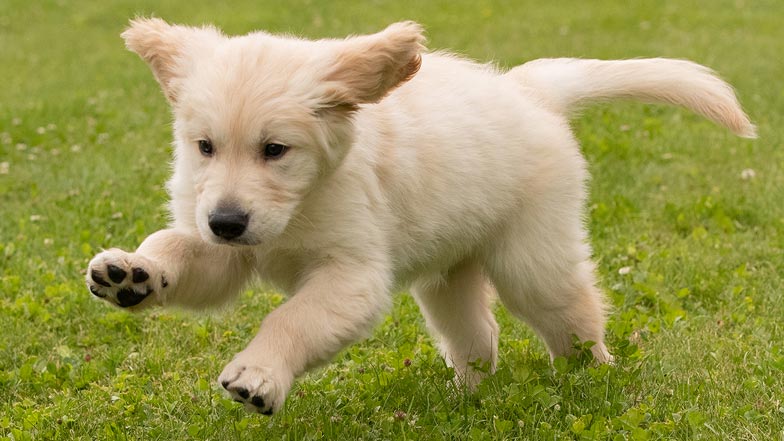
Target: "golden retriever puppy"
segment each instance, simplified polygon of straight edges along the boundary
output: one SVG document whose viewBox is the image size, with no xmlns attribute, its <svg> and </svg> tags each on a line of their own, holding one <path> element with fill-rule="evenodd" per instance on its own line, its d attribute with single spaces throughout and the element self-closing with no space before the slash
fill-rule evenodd
<svg viewBox="0 0 784 441">
<path fill-rule="evenodd" d="M 173 109 L 175 156 L 169 187 L 173 220 L 169 228 L 151 234 L 133 253 L 109 248 L 90 261 L 86 283 L 93 294 L 122 308 L 135 309 L 156 305 L 202 308 L 224 303 L 256 276 L 290 295 L 286 302 L 263 319 L 258 335 L 223 369 L 218 382 L 249 410 L 270 414 L 280 409 L 295 378 L 366 335 L 389 308 L 393 290 L 410 288 L 459 384 L 472 388 L 487 370 L 473 370 L 474 362 L 485 362 L 493 372 L 497 356 L 498 328 L 490 307 L 495 294 L 512 313 L 530 325 L 545 342 L 552 357 L 571 353 L 574 338 L 595 343 L 590 349 L 599 362 L 612 360 L 604 341 L 606 306 L 596 281 L 584 222 L 586 165 L 567 121 L 571 110 L 595 100 L 626 98 L 680 105 L 725 126 L 740 136 L 755 137 L 755 130 L 728 86 L 705 67 L 686 61 L 662 59 L 614 61 L 555 59 L 535 60 L 506 72 L 444 53 L 425 53 L 422 28 L 414 22 L 397 23 L 374 35 L 313 41 L 258 32 L 231 38 L 212 27 L 185 27 L 145 18 L 133 20 L 123 36 L 128 47 L 147 62 Z"/>
</svg>

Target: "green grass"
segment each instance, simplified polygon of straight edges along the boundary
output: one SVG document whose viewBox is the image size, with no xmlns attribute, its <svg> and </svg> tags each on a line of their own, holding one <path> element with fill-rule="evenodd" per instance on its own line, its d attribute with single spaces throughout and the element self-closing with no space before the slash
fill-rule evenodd
<svg viewBox="0 0 784 441">
<path fill-rule="evenodd" d="M 784 267 L 784 175 L 782 70 L 784 3 L 776 1 L 552 2 L 521 1 L 347 2 L 292 1 L 283 6 L 275 2 L 118 2 L 5 0 L 0 3 L 0 269 L 0 437 L 11 439 L 640 439 L 784 439 L 784 307 L 781 272 Z M 214 22 L 233 34 L 261 28 L 316 37 L 368 32 L 405 17 L 425 23 L 432 48 L 450 48 L 475 58 L 509 66 L 546 55 L 615 58 L 653 56 L 689 58 L 715 68 L 738 89 L 741 100 L 760 127 L 760 140 L 742 140 L 682 110 L 633 104 L 602 106 L 587 111 L 573 123 L 590 163 L 593 178 L 588 217 L 602 284 L 614 306 L 607 335 L 618 364 L 596 367 L 577 359 L 559 360 L 551 368 L 542 344 L 525 326 L 498 309 L 502 333 L 499 371 L 472 396 L 452 396 L 446 384 L 451 375 L 425 334 L 421 316 L 408 295 L 397 296 L 394 310 L 370 340 L 350 347 L 330 365 L 298 381 L 283 411 L 272 418 L 246 414 L 214 384 L 224 364 L 251 338 L 265 314 L 284 299 L 259 287 L 246 291 L 232 308 L 208 316 L 158 310 L 134 316 L 92 299 L 81 282 L 88 259 L 103 246 L 131 248 L 166 223 L 164 182 L 168 172 L 169 115 L 164 98 L 144 64 L 124 49 L 119 35 L 128 18 L 141 12 L 191 24 Z M 744 168 L 756 171 L 754 179 L 741 179 Z"/>
</svg>

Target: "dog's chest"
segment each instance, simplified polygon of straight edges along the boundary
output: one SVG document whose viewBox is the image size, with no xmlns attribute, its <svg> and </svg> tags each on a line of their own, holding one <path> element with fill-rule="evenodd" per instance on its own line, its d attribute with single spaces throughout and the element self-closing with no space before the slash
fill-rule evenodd
<svg viewBox="0 0 784 441">
<path fill-rule="evenodd" d="M 263 281 L 271 284 L 277 288 L 281 289 L 286 295 L 293 295 L 301 277 L 307 265 L 306 256 L 302 253 L 289 250 L 282 250 L 278 249 L 273 251 L 264 250 L 255 253 L 255 268 L 259 276 Z"/>
</svg>

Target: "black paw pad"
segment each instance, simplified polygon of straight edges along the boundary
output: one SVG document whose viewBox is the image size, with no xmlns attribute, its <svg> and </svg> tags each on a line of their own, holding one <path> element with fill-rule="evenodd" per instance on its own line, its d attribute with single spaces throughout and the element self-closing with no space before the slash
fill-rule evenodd
<svg viewBox="0 0 784 441">
<path fill-rule="evenodd" d="M 101 298 L 105 298 L 107 296 L 104 294 L 99 292 L 96 288 L 92 286 L 88 286 L 88 288 L 92 294 L 96 296 Z"/>
<path fill-rule="evenodd" d="M 121 283 L 125 278 L 127 274 L 124 270 L 114 265 L 107 265 L 108 274 L 109 278 L 115 283 Z"/>
<path fill-rule="evenodd" d="M 133 283 L 141 283 L 146 281 L 150 278 L 148 274 L 144 269 L 140 268 L 133 268 L 132 271 L 132 279 Z"/>
<path fill-rule="evenodd" d="M 248 390 L 244 389 L 246 388 L 241 388 L 236 390 L 237 394 L 241 396 L 244 399 L 246 399 L 250 397 Z"/>
<path fill-rule="evenodd" d="M 273 409 L 271 408 L 265 411 L 261 412 L 261 414 L 269 416 L 273 414 Z"/>
<path fill-rule="evenodd" d="M 133 306 L 138 304 L 142 301 L 147 297 L 149 293 L 139 293 L 129 288 L 125 288 L 118 291 L 117 296 L 117 301 L 120 307 L 128 307 Z"/>
<path fill-rule="evenodd" d="M 262 397 L 258 396 L 254 396 L 251 400 L 251 403 L 255 406 L 261 408 L 263 408 L 265 404 L 264 400 Z"/>
<path fill-rule="evenodd" d="M 91 269 L 90 276 L 94 282 L 102 286 L 107 287 L 111 287 L 111 284 L 110 284 L 103 279 L 96 271 L 92 270 Z"/>
</svg>

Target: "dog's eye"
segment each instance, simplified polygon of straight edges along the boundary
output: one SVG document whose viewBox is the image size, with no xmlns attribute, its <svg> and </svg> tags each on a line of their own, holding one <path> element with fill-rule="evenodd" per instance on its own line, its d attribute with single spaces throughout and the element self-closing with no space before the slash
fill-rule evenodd
<svg viewBox="0 0 784 441">
<path fill-rule="evenodd" d="M 288 149 L 288 147 L 284 145 L 275 143 L 270 143 L 265 145 L 263 154 L 265 159 L 277 159 L 281 157 L 285 154 Z"/>
<path fill-rule="evenodd" d="M 199 150 L 201 154 L 207 157 L 211 157 L 214 153 L 214 149 L 212 144 L 211 141 L 204 139 L 200 139 L 202 140 L 198 140 L 198 144 Z"/>
</svg>

